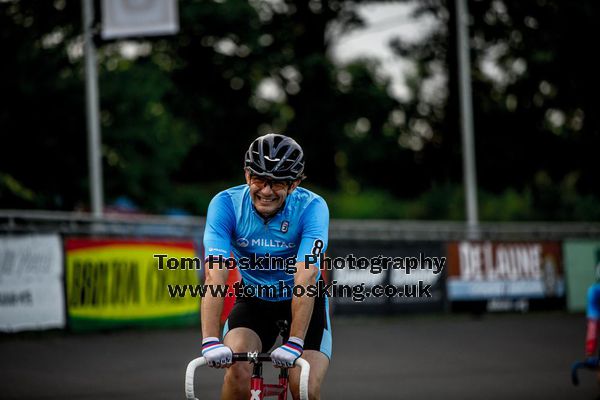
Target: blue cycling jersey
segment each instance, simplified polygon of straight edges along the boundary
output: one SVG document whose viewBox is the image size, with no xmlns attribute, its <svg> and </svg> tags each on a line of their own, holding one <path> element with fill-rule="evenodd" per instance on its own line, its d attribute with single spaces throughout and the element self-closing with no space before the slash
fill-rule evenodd
<svg viewBox="0 0 600 400">
<path fill-rule="evenodd" d="M 600 283 L 595 283 L 588 289 L 587 302 L 587 318 L 598 320 L 600 319 Z"/>
<path fill-rule="evenodd" d="M 266 297 L 257 292 L 257 297 L 272 301 L 288 300 L 292 297 L 288 290 L 281 292 L 281 283 L 293 287 L 294 275 L 289 266 L 296 263 L 288 260 L 295 257 L 296 262 L 311 261 L 317 259 L 312 268 L 319 268 L 318 257 L 306 258 L 326 251 L 328 240 L 329 213 L 325 200 L 309 190 L 299 187 L 287 196 L 284 206 L 271 218 L 265 219 L 257 212 L 252 203 L 248 185 L 240 185 L 218 193 L 212 200 L 208 208 L 203 242 L 206 261 L 211 256 L 215 257 L 222 256 L 226 258 L 233 254 L 245 285 L 255 286 L 260 285 L 271 285 L 275 287 L 276 297 Z"/>
</svg>

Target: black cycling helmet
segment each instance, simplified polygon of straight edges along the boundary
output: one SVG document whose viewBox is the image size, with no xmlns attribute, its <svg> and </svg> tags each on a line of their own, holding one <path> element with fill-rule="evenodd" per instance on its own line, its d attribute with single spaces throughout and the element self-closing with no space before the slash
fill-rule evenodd
<svg viewBox="0 0 600 400">
<path fill-rule="evenodd" d="M 287 179 L 292 180 L 303 179 L 304 161 L 304 156 L 303 151 L 299 144 L 291 138 L 280 134 L 267 134 L 254 140 L 246 153 L 244 167 L 254 174 L 282 180 Z"/>
</svg>

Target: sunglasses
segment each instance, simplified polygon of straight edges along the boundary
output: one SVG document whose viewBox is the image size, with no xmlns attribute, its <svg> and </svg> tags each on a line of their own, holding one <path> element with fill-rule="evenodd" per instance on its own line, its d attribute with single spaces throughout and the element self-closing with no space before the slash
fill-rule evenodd
<svg viewBox="0 0 600 400">
<path fill-rule="evenodd" d="M 261 189 L 268 185 L 270 186 L 273 191 L 277 191 L 285 189 L 288 189 L 291 184 L 291 182 L 287 180 L 275 180 L 259 176 L 254 176 L 254 175 L 250 177 L 250 183 L 261 188 Z"/>
</svg>

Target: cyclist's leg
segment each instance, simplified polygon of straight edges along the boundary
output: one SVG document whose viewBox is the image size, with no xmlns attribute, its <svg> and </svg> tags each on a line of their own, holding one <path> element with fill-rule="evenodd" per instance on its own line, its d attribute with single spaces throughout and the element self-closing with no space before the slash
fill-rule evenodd
<svg viewBox="0 0 600 400">
<path fill-rule="evenodd" d="M 308 391 L 310 400 L 316 400 L 320 399 L 320 390 L 329 365 L 329 359 L 326 355 L 319 351 L 313 350 L 305 350 L 302 356 L 310 365 L 309 386 Z M 290 370 L 289 380 L 292 396 L 294 400 L 299 400 L 299 384 L 300 368 L 294 368 Z"/>
<path fill-rule="evenodd" d="M 273 344 L 277 336 L 277 328 L 274 319 L 278 318 L 278 313 L 274 305 L 269 302 L 253 298 L 238 298 L 225 324 L 224 331 L 224 344 L 232 348 L 232 352 L 267 351 Z M 250 398 L 250 380 L 252 369 L 250 363 L 236 363 L 226 371 L 222 394 L 222 399 L 240 399 Z"/>
<path fill-rule="evenodd" d="M 316 297 L 315 300 L 313 311 L 305 339 L 303 358 L 308 361 L 311 367 L 309 377 L 309 399 L 312 400 L 320 399 L 320 390 L 328 368 L 332 350 L 332 344 L 331 325 L 329 315 L 329 299 L 325 297 Z M 290 385 L 294 399 L 297 399 L 300 372 L 300 368 L 290 369 Z"/>
<path fill-rule="evenodd" d="M 240 399 L 250 398 L 250 386 L 249 384 L 253 366 L 249 363 L 234 363 L 231 367 L 227 368 L 222 389 L 221 400 Z M 239 352 L 260 351 L 262 344 L 258 334 L 249 328 L 240 327 L 229 330 L 224 339 L 224 344 L 232 349 L 233 352 Z"/>
</svg>

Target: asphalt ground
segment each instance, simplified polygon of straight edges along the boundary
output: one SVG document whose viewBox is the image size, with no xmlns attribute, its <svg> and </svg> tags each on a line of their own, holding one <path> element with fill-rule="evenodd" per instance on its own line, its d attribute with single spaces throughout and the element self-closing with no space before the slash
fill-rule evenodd
<svg viewBox="0 0 600 400">
<path fill-rule="evenodd" d="M 584 316 L 562 313 L 535 313 L 531 314 L 494 314 L 477 318 L 467 315 L 436 315 L 402 316 L 391 318 L 333 318 L 333 358 L 322 394 L 325 399 L 599 399 L 600 390 L 593 372 L 581 371 L 581 386 L 575 387 L 570 383 L 569 366 L 583 355 L 585 324 Z M 173 329 L 169 330 L 133 330 L 79 334 L 60 332 L 25 333 L 0 336 L 0 399 L 184 399 L 184 373 L 188 361 L 199 356 L 200 340 L 198 329 Z M 223 371 L 201 368 L 196 375 L 196 392 L 200 399 L 218 399 Z M 275 382 L 275 370 L 265 364 L 265 377 Z"/>
</svg>

